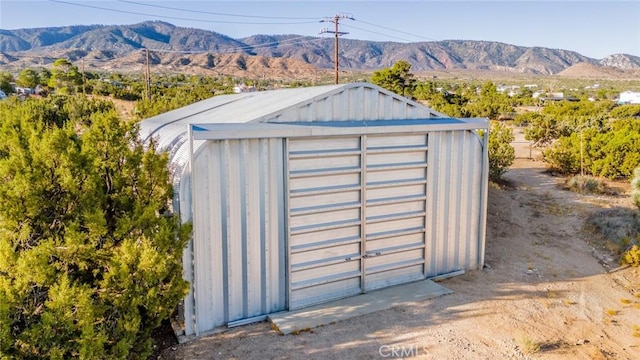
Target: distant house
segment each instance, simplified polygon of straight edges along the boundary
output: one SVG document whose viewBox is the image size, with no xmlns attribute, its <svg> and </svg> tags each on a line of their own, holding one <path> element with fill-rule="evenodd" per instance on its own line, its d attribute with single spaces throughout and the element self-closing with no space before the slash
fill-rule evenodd
<svg viewBox="0 0 640 360">
<path fill-rule="evenodd" d="M 518 95 L 520 92 L 520 86 L 516 85 L 503 85 L 501 84 L 496 87 L 496 91 L 500 93 L 505 93 L 509 96 L 512 97 Z"/>
<path fill-rule="evenodd" d="M 554 93 L 548 93 L 546 97 L 541 97 L 540 95 L 540 99 L 545 102 L 552 101 L 579 101 L 579 99 L 575 97 L 571 96 L 566 96 L 561 92 L 558 92 Z"/>
<path fill-rule="evenodd" d="M 114 79 L 104 78 L 106 79 L 102 79 L 102 81 L 116 87 L 120 88 L 124 88 L 124 84 L 118 81 L 112 80 Z"/>
<path fill-rule="evenodd" d="M 257 88 L 254 86 L 248 86 L 244 84 L 241 84 L 234 87 L 234 93 L 240 93 L 253 92 L 257 91 Z"/>
<path fill-rule="evenodd" d="M 621 93 L 620 94 L 618 100 L 618 104 L 640 104 L 640 92 L 626 91 Z"/>
<path fill-rule="evenodd" d="M 29 95 L 33 93 L 33 91 L 31 88 L 23 87 L 15 87 L 15 90 L 18 95 L 25 95 L 25 96 Z"/>
</svg>

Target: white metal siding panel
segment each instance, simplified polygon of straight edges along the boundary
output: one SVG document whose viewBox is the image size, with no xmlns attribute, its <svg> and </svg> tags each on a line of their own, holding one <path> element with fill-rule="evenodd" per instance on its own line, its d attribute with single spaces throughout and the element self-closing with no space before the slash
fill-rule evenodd
<svg viewBox="0 0 640 360">
<path fill-rule="evenodd" d="M 458 216 L 459 220 L 459 226 L 457 230 L 457 236 L 459 244 L 457 262 L 458 266 L 467 268 L 470 261 L 469 256 L 472 247 L 470 243 L 470 233 L 466 230 L 472 228 L 472 221 L 470 214 L 473 206 L 473 202 L 471 198 L 472 191 L 471 187 L 473 179 L 474 173 L 476 169 L 472 162 L 473 153 L 469 151 L 472 147 L 468 138 L 473 135 L 466 131 L 458 133 L 458 138 L 460 151 L 459 156 L 459 161 L 463 174 L 461 178 L 458 191 L 459 195 L 458 198 L 459 212 Z"/>
<path fill-rule="evenodd" d="M 481 248 L 482 239 L 481 238 L 483 229 L 485 225 L 481 223 L 481 213 L 487 211 L 482 201 L 486 201 L 486 192 L 483 196 L 483 181 L 483 169 L 487 174 L 489 169 L 484 169 L 483 148 L 482 141 L 476 133 L 466 132 L 466 136 L 467 152 L 469 160 L 469 173 L 466 182 L 466 187 L 469 194 L 469 199 L 468 201 L 470 210 L 467 214 L 468 218 L 468 230 L 467 235 L 468 257 L 465 263 L 466 268 L 471 269 L 475 269 L 482 266 L 479 262 L 479 254 L 485 250 Z"/>
<path fill-rule="evenodd" d="M 265 184 L 264 200 L 265 204 L 265 239 L 265 261 L 265 266 L 263 278 L 265 285 L 265 302 L 263 312 L 269 313 L 286 308 L 286 271 L 285 267 L 287 262 L 286 255 L 285 232 L 284 180 L 284 148 L 282 139 L 262 140 L 263 146 L 263 155 L 260 162 L 264 167 L 264 179 L 261 183 Z"/>
<path fill-rule="evenodd" d="M 397 135 L 367 136 L 366 151 L 367 176 L 366 199 L 366 250 L 365 289 L 369 290 L 424 278 L 425 246 L 425 217 L 427 150 L 427 134 L 402 134 Z"/>
<path fill-rule="evenodd" d="M 363 117 L 364 113 L 363 109 L 364 103 L 364 98 L 365 94 L 364 89 L 365 88 L 360 87 L 356 88 L 349 89 L 350 98 L 349 105 L 349 119 L 353 121 L 361 121 L 366 119 Z"/>
<path fill-rule="evenodd" d="M 460 193 L 462 182 L 463 170 L 461 167 L 462 163 L 460 160 L 460 151 L 461 142 L 458 140 L 460 132 L 450 132 L 447 140 L 451 143 L 447 146 L 451 149 L 450 168 L 450 181 L 447 182 L 448 190 L 448 212 L 447 216 L 448 220 L 446 225 L 448 234 L 446 251 L 447 267 L 447 271 L 452 271 L 459 270 L 458 263 L 458 252 L 460 239 L 458 237 L 460 225 L 459 206 Z"/>
<path fill-rule="evenodd" d="M 194 285 L 194 262 L 193 241 L 191 238 L 183 251 L 183 278 L 189 282 L 189 292 L 183 301 L 182 316 L 184 320 L 185 334 L 195 334 L 195 316 L 193 287 Z M 180 177 L 183 181 L 178 182 L 179 186 L 178 192 L 179 196 L 174 194 L 174 200 L 180 202 L 177 206 L 180 217 L 181 225 L 192 221 L 191 208 L 191 187 L 190 170 L 186 167 L 180 175 Z M 174 209 L 177 207 L 174 204 Z"/>
<path fill-rule="evenodd" d="M 439 147 L 441 151 L 441 167 L 441 175 L 438 180 L 438 191 L 440 199 L 437 206 L 437 211 L 439 215 L 437 225 L 438 229 L 437 240 L 437 253 L 436 257 L 438 262 L 438 273 L 444 273 L 449 272 L 450 261 L 448 252 L 449 244 L 449 217 L 450 183 L 453 179 L 451 177 L 451 167 L 452 163 L 451 158 L 451 146 L 450 135 L 447 131 L 440 139 Z"/>
<path fill-rule="evenodd" d="M 426 243 L 425 270 L 428 277 L 438 275 L 437 271 L 438 261 L 437 257 L 438 253 L 438 227 L 437 227 L 439 215 L 437 210 L 438 200 L 438 179 L 440 179 L 440 157 L 441 153 L 439 145 L 441 136 L 440 132 L 429 133 L 428 142 L 429 149 L 427 155 L 428 168 L 427 172 L 426 197 Z"/>
<path fill-rule="evenodd" d="M 282 139 L 210 141 L 195 155 L 193 177 L 195 275 L 194 279 L 196 334 L 201 334 L 229 322 L 283 310 L 286 306 L 284 272 L 284 209 L 282 185 L 283 160 Z"/>
<path fill-rule="evenodd" d="M 220 297 L 214 297 L 215 285 L 220 286 L 219 282 L 214 280 L 214 276 L 222 273 L 220 252 L 212 250 L 216 245 L 220 246 L 221 228 L 222 222 L 219 217 L 215 218 L 209 214 L 212 205 L 220 202 L 219 182 L 210 183 L 210 177 L 215 170 L 210 158 L 218 155 L 218 149 L 212 146 L 201 153 L 194 163 L 192 167 L 202 169 L 202 173 L 192 173 L 194 188 L 194 205 L 198 207 L 194 211 L 193 217 L 194 225 L 194 288 L 196 315 L 196 334 L 212 329 L 216 326 L 216 322 L 225 321 L 219 317 L 223 315 L 216 309 L 220 307 Z"/>
<path fill-rule="evenodd" d="M 225 180 L 223 190 L 226 196 L 223 202 L 226 214 L 222 217 L 227 219 L 223 228 L 223 236 L 226 241 L 226 284 L 224 288 L 227 293 L 227 306 L 226 322 L 242 318 L 243 290 L 244 285 L 242 280 L 244 260 L 243 242 L 244 238 L 242 233 L 243 229 L 242 219 L 243 215 L 243 205 L 241 193 L 244 187 L 241 183 L 240 167 L 242 163 L 240 157 L 240 141 L 223 140 L 223 155 Z"/>
<path fill-rule="evenodd" d="M 407 108 L 406 104 L 397 99 L 394 98 L 392 102 L 392 118 L 397 119 L 405 119 L 409 117 L 407 117 L 406 108 Z"/>
<path fill-rule="evenodd" d="M 288 156 L 287 165 L 289 193 L 289 203 L 290 292 L 289 309 L 299 308 L 360 293 L 360 259 L 361 255 L 360 242 L 360 137 L 346 137 L 339 138 L 290 139 L 288 143 Z"/>
<path fill-rule="evenodd" d="M 262 263 L 261 252 L 264 251 L 262 242 L 263 236 L 261 225 L 261 215 L 262 211 L 261 206 L 261 183 L 252 179 L 260 179 L 260 165 L 258 161 L 247 161 L 249 157 L 254 157 L 259 159 L 260 149 L 260 141 L 251 141 L 246 140 L 241 141 L 244 166 L 243 180 L 245 192 L 245 209 L 246 223 L 243 228 L 245 233 L 243 234 L 245 249 L 244 253 L 246 257 L 244 264 L 247 268 L 244 272 L 245 277 L 244 282 L 246 289 L 247 300 L 243 312 L 249 316 L 262 314 L 262 305 L 263 283 L 261 277 Z"/>
<path fill-rule="evenodd" d="M 373 119 L 377 119 L 379 115 L 377 109 L 377 104 L 375 101 L 377 98 L 377 92 L 374 92 L 367 88 L 363 88 L 363 98 L 361 103 L 362 113 L 362 119 L 365 120 Z"/>
</svg>

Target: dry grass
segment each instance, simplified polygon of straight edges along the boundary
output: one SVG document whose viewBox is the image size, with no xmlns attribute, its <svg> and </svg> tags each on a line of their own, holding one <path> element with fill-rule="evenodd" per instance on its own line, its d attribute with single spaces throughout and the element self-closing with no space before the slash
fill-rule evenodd
<svg viewBox="0 0 640 360">
<path fill-rule="evenodd" d="M 609 309 L 608 308 L 605 312 L 607 315 L 612 316 L 618 315 L 620 312 L 619 310 Z"/>
<path fill-rule="evenodd" d="M 564 185 L 566 189 L 577 193 L 584 194 L 612 195 L 619 195 L 614 189 L 609 188 L 604 180 L 602 179 L 590 176 L 582 176 L 578 175 L 566 179 Z"/>
<path fill-rule="evenodd" d="M 640 235 L 640 216 L 637 211 L 627 208 L 615 207 L 617 208 L 607 209 L 593 213 L 587 217 L 586 228 L 590 231 L 601 236 L 604 241 L 603 245 L 611 251 L 615 253 L 620 254 L 628 249 L 639 241 Z"/>
<path fill-rule="evenodd" d="M 528 354 L 532 354 L 536 353 L 540 351 L 540 344 L 537 342 L 533 340 L 528 336 L 524 335 L 521 339 L 520 343 L 521 347 L 523 353 Z"/>
</svg>

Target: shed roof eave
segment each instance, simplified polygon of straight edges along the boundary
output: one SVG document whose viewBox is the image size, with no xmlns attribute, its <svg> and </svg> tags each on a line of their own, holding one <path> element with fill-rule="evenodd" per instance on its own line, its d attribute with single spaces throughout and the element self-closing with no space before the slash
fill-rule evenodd
<svg viewBox="0 0 640 360">
<path fill-rule="evenodd" d="M 429 118 L 427 119 L 413 119 L 387 122 L 381 121 L 369 122 L 361 121 L 351 122 L 343 126 L 332 126 L 332 124 L 322 123 L 255 123 L 233 124 L 192 124 L 192 134 L 194 140 L 220 140 L 270 138 L 311 137 L 318 136 L 338 136 L 368 134 L 403 133 L 484 129 L 488 129 L 488 120 L 483 118 L 458 119 L 452 118 L 439 119 Z"/>
</svg>

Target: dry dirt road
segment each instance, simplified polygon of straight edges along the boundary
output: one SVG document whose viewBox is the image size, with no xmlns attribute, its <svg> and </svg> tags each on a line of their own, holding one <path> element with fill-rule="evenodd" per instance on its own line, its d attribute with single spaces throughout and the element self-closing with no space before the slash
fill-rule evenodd
<svg viewBox="0 0 640 360">
<path fill-rule="evenodd" d="M 516 129 L 517 160 L 505 177 L 512 186 L 490 188 L 486 258 L 487 268 L 441 282 L 454 294 L 418 303 L 413 303 L 315 329 L 297 335 L 279 336 L 266 322 L 245 326 L 164 350 L 159 357 L 163 359 L 386 359 L 394 358 L 442 359 L 640 359 L 640 268 L 621 268 L 604 252 L 596 251 L 592 246 L 593 235 L 582 230 L 585 216 L 604 207 L 617 205 L 630 206 L 628 196 L 620 197 L 584 196 L 562 190 L 557 186 L 558 179 L 545 174 L 542 162 L 529 159 L 529 149 Z"/>
</svg>

